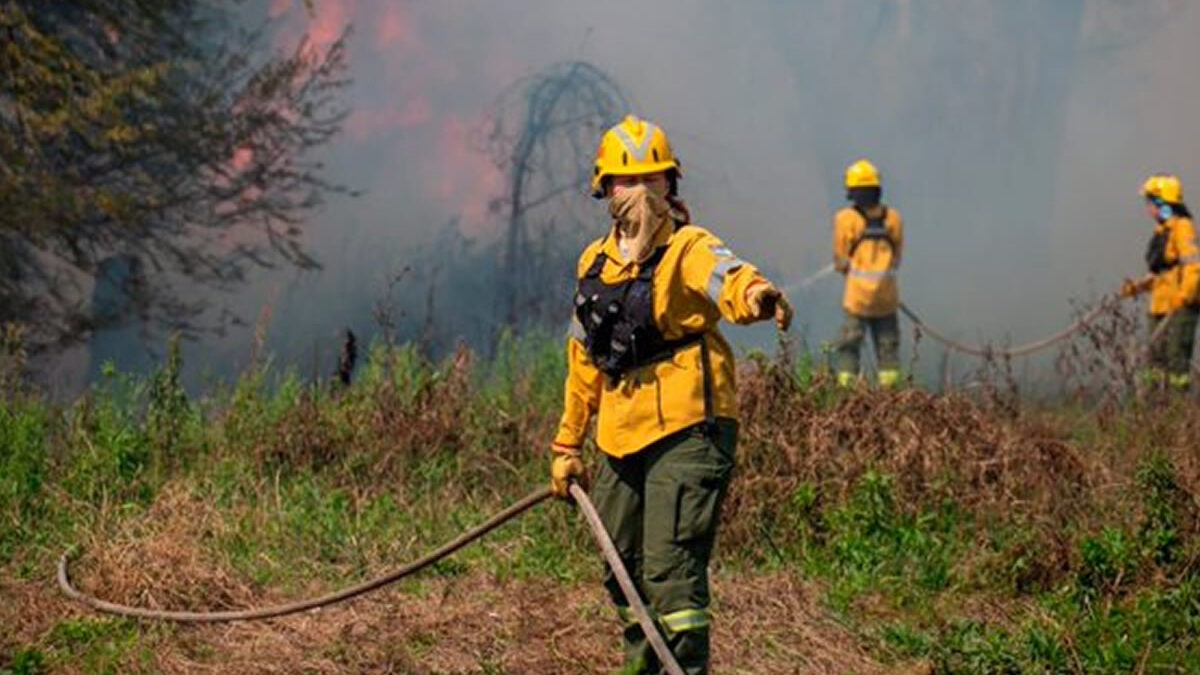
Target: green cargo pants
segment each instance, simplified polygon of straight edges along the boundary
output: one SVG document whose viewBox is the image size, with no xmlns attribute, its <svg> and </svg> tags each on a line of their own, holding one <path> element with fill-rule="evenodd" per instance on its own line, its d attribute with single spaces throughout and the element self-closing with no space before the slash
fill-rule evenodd
<svg viewBox="0 0 1200 675">
<path fill-rule="evenodd" d="M 1151 380 L 1164 379 L 1174 389 L 1188 390 L 1191 378 L 1191 363 L 1195 341 L 1197 324 L 1200 319 L 1200 306 L 1194 305 L 1179 310 L 1170 315 L 1151 315 L 1149 326 L 1150 336 L 1154 333 L 1163 320 L 1170 316 L 1170 323 L 1160 337 L 1150 347 Z"/>
<path fill-rule="evenodd" d="M 737 421 L 719 418 L 713 433 L 705 433 L 705 425 L 698 425 L 664 438 L 625 458 L 602 457 L 590 495 L 649 611 L 655 616 L 680 666 L 690 675 L 708 674 L 709 646 L 709 600 L 708 565 L 714 544 L 720 509 L 733 470 L 737 435 Z M 605 585 L 624 625 L 625 671 L 630 674 L 660 673 L 660 664 L 633 616 L 610 568 L 606 568 Z"/>
<path fill-rule="evenodd" d="M 878 380 L 880 385 L 886 387 L 895 385 L 900 380 L 899 359 L 899 349 L 900 339 L 898 321 L 896 312 L 880 317 L 862 317 L 846 311 L 840 333 L 838 347 L 838 379 L 841 386 L 850 386 L 859 373 L 860 365 L 860 350 L 867 330 L 870 330 L 878 362 Z"/>
</svg>

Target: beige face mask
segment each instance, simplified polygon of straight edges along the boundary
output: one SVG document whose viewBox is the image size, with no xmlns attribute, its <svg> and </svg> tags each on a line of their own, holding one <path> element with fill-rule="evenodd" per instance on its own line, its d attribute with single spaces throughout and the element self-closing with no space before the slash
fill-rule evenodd
<svg viewBox="0 0 1200 675">
<path fill-rule="evenodd" d="M 657 236 L 662 229 L 670 222 L 671 207 L 665 197 L 651 190 L 645 185 L 637 185 L 614 194 L 609 200 L 609 209 L 614 221 L 619 244 L 623 253 L 635 262 L 640 263 L 647 259 L 653 251 Z"/>
</svg>

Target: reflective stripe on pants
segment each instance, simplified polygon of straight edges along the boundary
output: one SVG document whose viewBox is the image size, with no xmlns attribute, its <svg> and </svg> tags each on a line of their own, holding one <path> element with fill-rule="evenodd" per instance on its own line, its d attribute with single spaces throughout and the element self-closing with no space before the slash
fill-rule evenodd
<svg viewBox="0 0 1200 675">
<path fill-rule="evenodd" d="M 710 627 L 710 617 L 707 609 L 683 609 L 660 616 L 659 621 L 669 636 L 686 631 L 697 630 Z"/>
<path fill-rule="evenodd" d="M 867 330 L 870 330 L 877 358 L 881 384 L 884 371 L 896 371 L 896 380 L 899 380 L 899 348 L 900 340 L 898 319 L 895 313 L 879 317 L 862 317 L 846 312 L 840 333 L 838 344 L 838 361 L 839 383 L 842 379 L 841 373 L 846 373 L 852 378 L 860 372 L 860 352 Z"/>
</svg>

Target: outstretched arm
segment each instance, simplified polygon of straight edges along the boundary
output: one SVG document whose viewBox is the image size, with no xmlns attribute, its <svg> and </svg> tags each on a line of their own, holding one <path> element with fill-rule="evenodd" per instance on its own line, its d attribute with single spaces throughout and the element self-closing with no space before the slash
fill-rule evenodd
<svg viewBox="0 0 1200 675">
<path fill-rule="evenodd" d="M 745 324 L 774 317 L 780 322 L 780 327 L 785 329 L 791 318 L 791 308 L 779 290 L 759 273 L 755 267 L 734 255 L 719 238 L 707 232 L 691 241 L 683 259 L 683 281 L 694 295 L 706 297 L 718 310 L 723 318 L 734 323 Z"/>
</svg>

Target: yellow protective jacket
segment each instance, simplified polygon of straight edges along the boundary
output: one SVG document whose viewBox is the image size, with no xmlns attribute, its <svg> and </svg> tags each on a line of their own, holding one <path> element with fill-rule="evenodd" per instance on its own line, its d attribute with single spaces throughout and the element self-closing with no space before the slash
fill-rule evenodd
<svg viewBox="0 0 1200 675">
<path fill-rule="evenodd" d="M 574 318 L 567 342 L 568 371 L 565 386 L 564 410 L 554 443 L 562 446 L 581 447 L 592 415 L 596 414 L 596 443 L 602 452 L 615 457 L 627 456 L 672 433 L 706 420 L 701 342 L 678 349 L 672 357 L 631 371 L 614 384 L 592 364 L 583 343 L 583 326 Z M 719 239 L 699 226 L 688 224 L 664 234 L 666 250 L 652 276 L 654 321 L 666 340 L 675 340 L 702 332 L 709 359 L 714 417 L 737 418 L 733 351 L 717 328 L 721 318 L 744 325 L 756 320 L 745 300 L 745 291 L 752 283 L 764 281 L 754 266 L 737 259 Z M 609 258 L 599 278 L 612 286 L 636 278 L 640 266 L 632 262 L 623 262 L 615 237 L 611 235 L 590 244 L 579 258 L 577 278 L 583 277 L 601 250 Z"/>
<path fill-rule="evenodd" d="M 1200 304 L 1200 254 L 1195 227 L 1190 218 L 1175 216 L 1156 226 L 1156 234 L 1167 231 L 1168 235 L 1164 255 L 1165 262 L 1174 266 L 1155 275 L 1151 288 L 1150 313 L 1154 315 L 1168 314 L 1186 306 Z"/>
<path fill-rule="evenodd" d="M 884 222 L 889 239 L 861 239 L 868 222 L 856 209 L 848 207 L 836 212 L 833 221 L 833 260 L 835 268 L 846 277 L 843 306 L 846 311 L 857 316 L 868 317 L 886 316 L 896 311 L 899 301 L 899 296 L 896 272 L 899 267 L 903 243 L 903 219 L 898 211 L 888 206 Z M 879 212 L 869 212 L 874 217 Z"/>
</svg>

